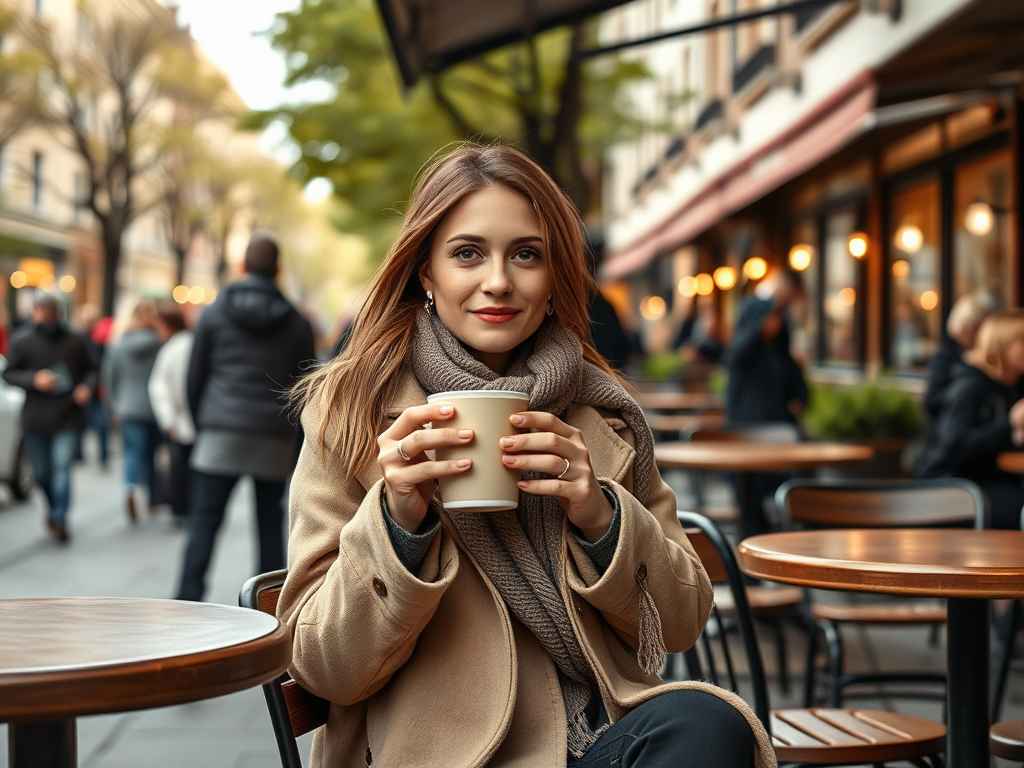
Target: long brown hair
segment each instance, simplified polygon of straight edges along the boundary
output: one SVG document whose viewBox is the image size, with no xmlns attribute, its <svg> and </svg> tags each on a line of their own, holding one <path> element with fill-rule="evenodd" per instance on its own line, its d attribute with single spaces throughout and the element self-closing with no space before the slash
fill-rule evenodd
<svg viewBox="0 0 1024 768">
<path fill-rule="evenodd" d="M 319 437 L 325 448 L 337 451 L 341 462 L 352 475 L 367 467 L 377 454 L 377 437 L 382 429 L 386 409 L 396 396 L 400 376 L 415 330 L 416 315 L 427 298 L 416 274 L 430 255 L 432 234 L 442 217 L 468 194 L 493 184 L 505 185 L 527 197 L 537 214 L 548 255 L 554 311 L 561 323 L 582 342 L 585 359 L 615 376 L 591 342 L 587 303 L 596 286 L 584 251 L 583 223 L 569 199 L 537 164 L 519 151 L 507 146 L 464 143 L 430 163 L 418 178 L 399 236 L 368 285 L 366 300 L 355 320 L 351 337 L 345 351 L 301 381 L 293 392 L 293 400 L 299 407 L 312 404 L 323 414 Z"/>
<path fill-rule="evenodd" d="M 984 319 L 978 331 L 973 348 L 963 355 L 964 361 L 981 370 L 992 379 L 1003 382 L 1007 375 L 1005 355 L 1006 349 L 1015 339 L 1024 336 L 1024 309 L 1016 308 L 993 312 Z"/>
</svg>

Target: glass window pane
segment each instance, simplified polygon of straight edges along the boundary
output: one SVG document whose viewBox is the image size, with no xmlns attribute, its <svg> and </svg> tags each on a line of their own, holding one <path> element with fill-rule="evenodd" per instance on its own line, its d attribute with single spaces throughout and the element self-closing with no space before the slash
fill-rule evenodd
<svg viewBox="0 0 1024 768">
<path fill-rule="evenodd" d="M 825 349 L 824 362 L 845 364 L 858 362 L 857 303 L 862 300 L 857 274 L 859 262 L 850 255 L 847 244 L 849 237 L 856 229 L 856 211 L 852 209 L 844 209 L 828 214 L 825 223 L 825 279 L 823 309 L 823 318 L 825 325 Z"/>
<path fill-rule="evenodd" d="M 971 293 L 988 298 L 1001 307 L 1010 306 L 1012 278 L 1010 258 L 1010 239 L 1014 224 L 1010 203 L 1011 187 L 1011 154 L 1008 150 L 957 168 L 955 177 L 954 249 L 954 275 L 953 282 L 954 300 Z"/>
<path fill-rule="evenodd" d="M 792 330 L 791 345 L 794 356 L 803 360 L 816 362 L 820 361 L 818 320 L 820 260 L 815 247 L 818 240 L 816 223 L 812 218 L 794 222 L 791 233 L 791 249 L 802 245 L 810 255 L 810 263 L 802 272 L 806 294 L 806 301 L 799 302 L 791 307 Z"/>
<path fill-rule="evenodd" d="M 889 321 L 891 332 L 890 347 L 891 366 L 898 373 L 922 373 L 939 342 L 941 321 L 940 183 L 936 179 L 899 190 L 893 194 L 890 239 L 890 293 Z"/>
</svg>

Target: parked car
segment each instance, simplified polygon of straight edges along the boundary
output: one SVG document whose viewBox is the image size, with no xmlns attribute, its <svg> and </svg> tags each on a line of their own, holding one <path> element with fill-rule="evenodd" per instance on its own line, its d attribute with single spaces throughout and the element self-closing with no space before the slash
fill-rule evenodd
<svg viewBox="0 0 1024 768">
<path fill-rule="evenodd" d="M 33 473 L 27 450 L 22 436 L 21 423 L 21 413 L 26 395 L 21 388 L 10 385 L 0 376 L 0 481 L 8 485 L 14 497 L 19 500 L 25 500 L 30 493 L 33 485 Z M 7 360 L 0 355 L 0 375 L 7 366 Z"/>
</svg>

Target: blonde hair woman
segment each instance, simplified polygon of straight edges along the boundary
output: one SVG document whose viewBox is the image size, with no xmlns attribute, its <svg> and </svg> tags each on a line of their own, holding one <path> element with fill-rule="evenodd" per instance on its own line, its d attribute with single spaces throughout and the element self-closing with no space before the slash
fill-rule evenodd
<svg viewBox="0 0 1024 768">
<path fill-rule="evenodd" d="M 963 363 L 945 392 L 940 414 L 934 426 L 934 439 L 929 442 L 918 465 L 918 473 L 925 477 L 955 476 L 973 480 L 983 487 L 989 497 L 992 527 L 1016 529 L 1020 527 L 1024 493 L 1018 476 L 1002 472 L 995 463 L 999 452 L 1019 449 L 1024 443 L 1024 400 L 1020 400 L 1020 382 L 1024 372 L 1024 309 L 993 312 L 980 325 L 973 348 L 963 355 Z"/>
<path fill-rule="evenodd" d="M 675 499 L 655 469 L 652 438 L 641 411 L 590 343 L 585 301 L 593 286 L 584 255 L 581 222 L 565 196 L 535 163 L 508 147 L 464 145 L 429 166 L 417 185 L 398 238 L 374 279 L 345 352 L 306 380 L 300 390 L 306 439 L 291 487 L 290 571 L 277 610 L 294 632 L 293 673 L 303 686 L 333 703 L 328 724 L 314 739 L 313 765 L 518 766 L 744 766 L 774 763 L 772 749 L 750 709 L 734 695 L 701 683 L 663 684 L 657 675 L 666 651 L 679 652 L 695 643 L 711 607 L 712 594 L 706 574 L 675 518 Z M 436 501 L 435 479 L 467 471 L 469 460 L 435 461 L 426 453 L 439 447 L 467 445 L 474 435 L 444 428 L 454 406 L 425 403 L 429 392 L 484 388 L 529 392 L 531 410 L 510 417 L 525 432 L 503 445 L 505 463 L 526 471 L 518 510 L 483 514 L 444 512 Z"/>
</svg>

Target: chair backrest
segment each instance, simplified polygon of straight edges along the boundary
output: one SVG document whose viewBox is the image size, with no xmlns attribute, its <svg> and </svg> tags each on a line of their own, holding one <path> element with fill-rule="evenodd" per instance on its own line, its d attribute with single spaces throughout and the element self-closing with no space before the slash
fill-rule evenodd
<svg viewBox="0 0 1024 768">
<path fill-rule="evenodd" d="M 766 422 L 766 423 L 732 424 L 716 427 L 702 427 L 692 430 L 688 435 L 689 440 L 695 442 L 740 442 L 773 443 L 795 443 L 800 441 L 800 434 L 798 429 L 795 425 L 785 422 Z"/>
<path fill-rule="evenodd" d="M 303 768 L 295 739 L 327 723 L 330 706 L 329 702 L 307 691 L 286 673 L 263 687 L 284 768 Z M 239 596 L 239 606 L 275 615 L 279 596 L 288 570 L 279 570 L 258 575 L 248 580 L 243 586 Z"/>
<path fill-rule="evenodd" d="M 753 696 L 753 710 L 770 735 L 770 705 L 765 672 L 744 582 L 731 545 L 716 524 L 702 515 L 691 512 L 677 512 L 677 516 L 713 584 L 726 584 L 733 596 L 735 610 L 734 614 L 740 633 L 747 661 Z M 717 635 L 735 689 L 735 677 L 724 625 L 716 609 L 714 613 L 718 630 Z M 686 653 L 686 660 L 691 669 L 691 676 L 701 676 L 701 667 L 695 655 L 695 648 Z M 713 655 L 706 629 L 701 638 L 704 643 L 707 665 L 713 664 Z"/>
<path fill-rule="evenodd" d="M 916 480 L 848 480 L 796 479 L 785 482 L 777 490 L 776 503 L 785 527 L 792 528 L 794 523 L 818 527 L 854 527 L 858 528 L 972 526 L 983 529 L 987 521 L 987 507 L 984 494 L 974 482 L 956 478 Z"/>
</svg>

